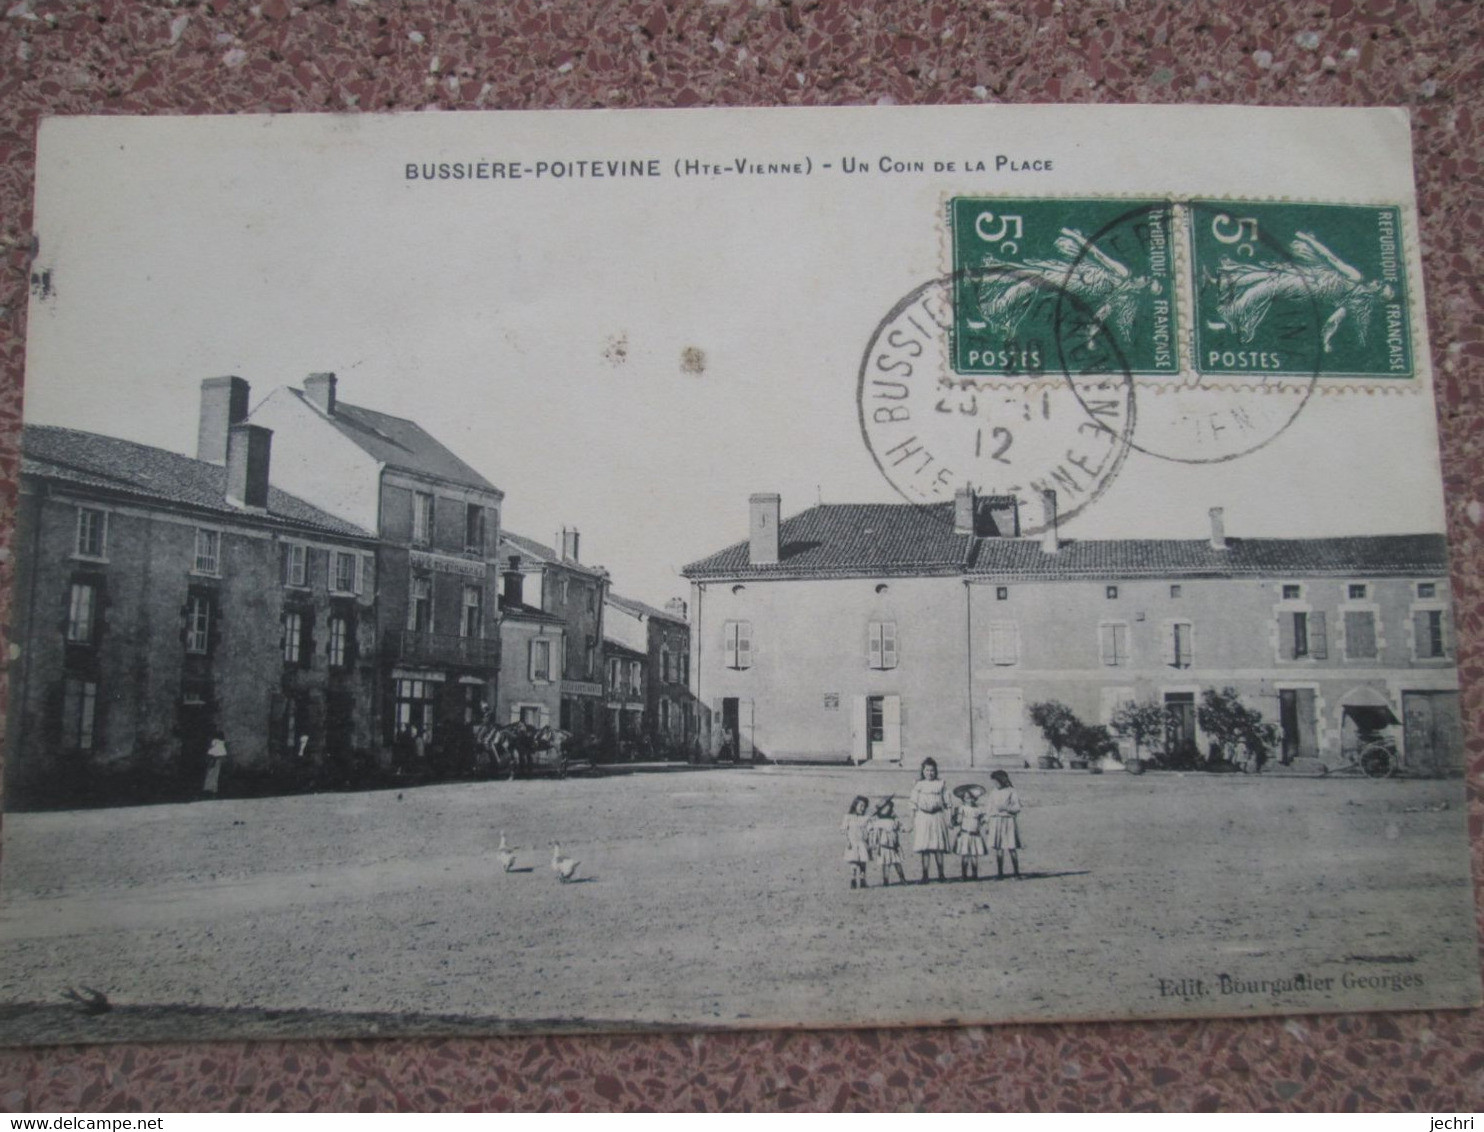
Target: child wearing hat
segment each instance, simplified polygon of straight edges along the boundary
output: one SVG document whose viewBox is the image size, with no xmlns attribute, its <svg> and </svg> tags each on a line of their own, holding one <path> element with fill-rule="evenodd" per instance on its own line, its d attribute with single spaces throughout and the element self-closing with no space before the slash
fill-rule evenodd
<svg viewBox="0 0 1484 1132">
<path fill-rule="evenodd" d="M 844 859 L 852 866 L 850 889 L 867 887 L 867 866 L 870 859 L 869 828 L 870 819 L 868 815 L 869 799 L 864 796 L 856 796 L 850 806 L 848 813 L 842 820 L 842 831 L 846 834 L 847 846 Z"/>
<path fill-rule="evenodd" d="M 1004 852 L 1009 851 L 1015 879 L 1021 879 L 1017 852 L 1024 846 L 1019 831 L 1018 820 L 1021 804 L 1007 773 L 999 769 L 990 775 L 998 787 L 988 797 L 987 806 L 992 822 L 993 845 L 996 853 L 998 877 L 1004 878 Z"/>
<path fill-rule="evenodd" d="M 978 865 L 979 858 L 988 854 L 984 833 L 988 825 L 990 815 L 980 806 L 980 801 L 987 791 L 979 784 L 967 784 L 954 789 L 954 795 L 958 799 L 955 811 L 955 823 L 958 828 L 955 849 L 961 859 L 961 877 L 966 879 L 971 876 L 977 880 L 979 876 Z"/>
<path fill-rule="evenodd" d="M 880 862 L 883 886 L 889 886 L 888 868 L 894 868 L 900 884 L 905 882 L 900 845 L 903 826 L 894 813 L 894 800 L 888 796 L 876 808 L 869 827 L 869 842 Z"/>
</svg>

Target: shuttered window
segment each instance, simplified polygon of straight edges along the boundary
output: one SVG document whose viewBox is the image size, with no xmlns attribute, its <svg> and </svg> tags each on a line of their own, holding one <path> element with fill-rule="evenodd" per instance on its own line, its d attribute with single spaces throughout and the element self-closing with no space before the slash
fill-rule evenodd
<svg viewBox="0 0 1484 1132">
<path fill-rule="evenodd" d="M 1445 657 L 1448 652 L 1448 643 L 1446 638 L 1445 615 L 1442 610 L 1420 610 L 1413 614 L 1414 637 L 1417 657 L 1422 658 L 1436 658 Z"/>
<path fill-rule="evenodd" d="M 894 621 L 873 621 L 868 624 L 868 667 L 883 670 L 896 668 L 898 660 L 896 625 Z"/>
<path fill-rule="evenodd" d="M 1351 610 L 1344 613 L 1345 639 L 1345 651 L 1347 659 L 1374 659 L 1377 655 L 1377 649 L 1374 612 Z"/>
<path fill-rule="evenodd" d="M 1105 623 L 1100 626 L 1100 650 L 1102 663 L 1106 666 L 1125 666 L 1129 663 L 1128 624 L 1121 623 Z"/>
<path fill-rule="evenodd" d="M 723 653 L 725 666 L 734 669 L 749 669 L 752 665 L 752 656 L 753 640 L 751 623 L 744 621 L 729 621 L 724 623 Z"/>
<path fill-rule="evenodd" d="M 1019 636 L 1017 623 L 1012 622 L 994 622 L 989 625 L 991 663 L 998 666 L 1010 666 L 1019 663 Z"/>
</svg>

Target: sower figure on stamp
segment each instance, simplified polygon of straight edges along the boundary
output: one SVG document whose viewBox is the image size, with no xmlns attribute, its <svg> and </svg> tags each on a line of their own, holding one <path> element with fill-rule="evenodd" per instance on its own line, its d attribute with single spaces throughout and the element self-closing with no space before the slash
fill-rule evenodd
<svg viewBox="0 0 1484 1132">
<path fill-rule="evenodd" d="M 928 758 L 921 763 L 920 777 L 911 791 L 910 800 L 914 808 L 914 849 L 919 855 L 922 873 L 919 883 L 926 884 L 929 879 L 929 857 L 935 862 L 938 881 L 944 881 L 944 855 L 951 847 L 950 807 L 946 784 L 938 778 L 938 769 L 935 760 Z"/>
</svg>

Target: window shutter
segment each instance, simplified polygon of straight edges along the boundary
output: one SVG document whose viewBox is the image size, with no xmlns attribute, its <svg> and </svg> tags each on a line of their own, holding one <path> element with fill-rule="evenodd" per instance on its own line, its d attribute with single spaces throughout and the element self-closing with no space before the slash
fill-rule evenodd
<svg viewBox="0 0 1484 1132">
<path fill-rule="evenodd" d="M 289 544 L 285 543 L 280 545 L 280 583 L 284 585 L 288 584 L 289 580 L 291 548 Z"/>
<path fill-rule="evenodd" d="M 883 668 L 883 644 L 882 635 L 883 625 L 879 622 L 869 622 L 868 627 L 868 666 L 874 669 Z"/>
<path fill-rule="evenodd" d="M 724 663 L 727 668 L 738 668 L 738 622 L 727 622 L 724 626 Z"/>
<path fill-rule="evenodd" d="M 749 622 L 739 622 L 736 646 L 737 652 L 737 663 L 739 668 L 749 668 L 751 664 L 752 641 L 751 636 L 751 626 Z"/>
<path fill-rule="evenodd" d="M 1104 625 L 1099 627 L 1101 660 L 1104 666 L 1113 666 L 1116 662 L 1114 655 L 1114 627 L 1110 625 Z"/>
<path fill-rule="evenodd" d="M 1358 659 L 1375 657 L 1376 653 L 1373 615 L 1367 611 L 1354 611 L 1345 613 L 1346 651 L 1347 656 Z"/>
<path fill-rule="evenodd" d="M 1194 667 L 1193 642 L 1193 625 L 1185 624 L 1180 627 L 1183 632 L 1183 648 L 1181 652 L 1182 667 Z"/>
<path fill-rule="evenodd" d="M 371 590 L 373 583 L 372 573 L 374 568 L 372 555 L 359 555 L 355 591 L 358 596 L 363 595 Z"/>
<path fill-rule="evenodd" d="M 1420 658 L 1425 658 L 1434 655 L 1432 651 L 1432 637 L 1429 613 L 1425 611 L 1413 612 L 1413 630 L 1415 655 Z"/>
<path fill-rule="evenodd" d="M 1449 614 L 1445 611 L 1437 611 L 1438 629 L 1438 639 L 1439 651 L 1434 655 L 1447 656 L 1451 650 L 1450 635 Z"/>
<path fill-rule="evenodd" d="M 897 666 L 897 646 L 895 621 L 882 623 L 882 668 L 892 669 Z"/>
<path fill-rule="evenodd" d="M 1327 659 L 1327 621 L 1325 612 L 1321 611 L 1309 613 L 1309 647 L 1310 655 L 1316 659 Z"/>
<path fill-rule="evenodd" d="M 883 737 L 882 744 L 882 757 L 889 761 L 900 761 L 902 754 L 902 739 L 901 734 L 902 724 L 901 701 L 899 696 L 891 695 L 882 698 Z"/>
<path fill-rule="evenodd" d="M 1179 629 L 1178 624 L 1167 624 L 1163 642 L 1163 663 L 1167 666 L 1175 666 L 1177 658 L 1176 645 Z"/>
<path fill-rule="evenodd" d="M 1285 612 L 1278 615 L 1279 637 L 1279 656 L 1284 659 L 1293 659 L 1297 656 L 1295 652 L 1296 638 L 1294 627 L 1294 613 Z"/>
</svg>

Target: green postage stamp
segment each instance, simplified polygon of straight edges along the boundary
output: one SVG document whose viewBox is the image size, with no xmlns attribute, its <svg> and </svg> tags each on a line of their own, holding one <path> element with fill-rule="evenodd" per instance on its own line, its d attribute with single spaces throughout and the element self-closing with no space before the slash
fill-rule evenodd
<svg viewBox="0 0 1484 1132">
<path fill-rule="evenodd" d="M 1393 206 L 1195 201 L 1189 207 L 1195 299 L 1194 358 L 1196 371 L 1205 374 L 1239 373 L 1281 376 L 1410 377 L 1414 372 L 1399 209 Z"/>
<path fill-rule="evenodd" d="M 960 375 L 1034 376 L 1044 373 L 1087 373 L 1076 344 L 1086 341 L 1086 356 L 1135 376 L 1229 375 L 1281 378 L 1410 378 L 1415 372 L 1400 209 L 1395 206 L 1288 202 L 957 198 L 949 203 L 954 275 L 953 368 Z"/>
<path fill-rule="evenodd" d="M 1121 369 L 1134 374 L 1178 374 L 1171 203 L 1162 200 L 956 198 L 950 203 L 954 277 L 953 365 L 958 374 L 1036 375 L 1048 372 L 1083 372 L 1075 353 L 1077 339 L 1104 337 L 1102 358 L 1110 344 L 1119 356 Z M 1085 323 L 1086 334 L 1069 333 Z"/>
</svg>

